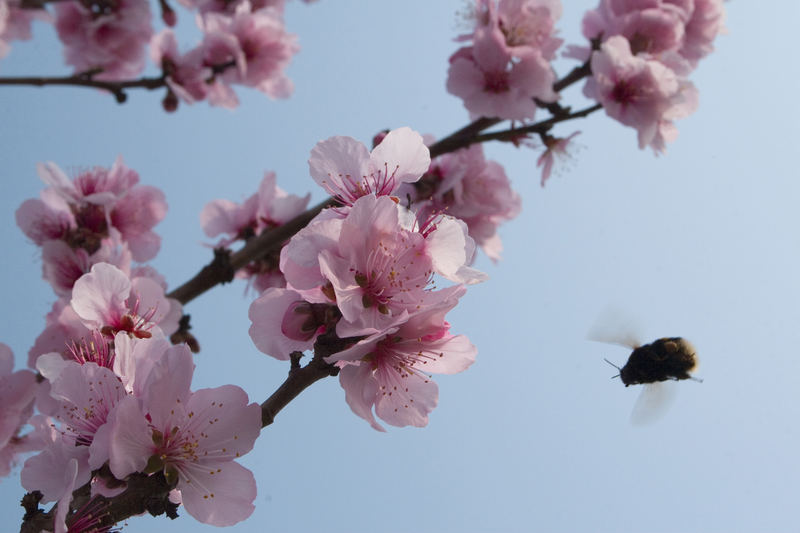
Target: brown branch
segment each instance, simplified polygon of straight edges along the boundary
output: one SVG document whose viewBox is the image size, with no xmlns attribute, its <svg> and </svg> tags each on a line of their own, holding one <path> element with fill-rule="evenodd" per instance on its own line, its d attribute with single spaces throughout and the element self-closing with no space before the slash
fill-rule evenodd
<svg viewBox="0 0 800 533">
<path fill-rule="evenodd" d="M 97 521 L 96 527 L 111 526 L 134 516 L 147 512 L 154 516 L 165 514 L 171 518 L 177 518 L 177 505 L 169 502 L 168 496 L 171 489 L 162 473 L 151 475 L 135 473 L 126 478 L 127 486 L 125 492 L 112 498 L 96 497 L 91 499 L 90 482 L 73 492 L 72 509 L 81 509 L 91 501 L 92 512 Z M 39 533 L 44 530 L 54 531 L 53 522 L 55 511 L 55 504 L 49 512 L 33 509 L 38 501 L 34 492 L 23 497 L 23 504 L 26 508 L 26 514 L 20 529 L 20 533 Z"/>
<path fill-rule="evenodd" d="M 276 415 L 304 390 L 317 381 L 326 377 L 338 375 L 339 368 L 327 363 L 320 357 L 316 356 L 304 367 L 300 368 L 299 361 L 302 352 L 294 352 L 291 357 L 291 364 L 289 375 L 282 385 L 265 401 L 261 404 L 262 414 L 262 427 L 272 424 Z"/>
<path fill-rule="evenodd" d="M 537 123 L 522 127 L 516 128 L 479 135 L 474 138 L 473 142 L 480 143 L 495 140 L 507 142 L 513 142 L 532 133 L 545 133 L 556 124 L 568 120 L 579 118 L 583 118 L 594 112 L 603 108 L 602 104 L 599 103 L 578 111 L 565 114 L 561 116 L 557 116 Z"/>
<path fill-rule="evenodd" d="M 167 86 L 166 75 L 162 74 L 158 77 L 145 77 L 133 80 L 126 80 L 116 81 L 95 79 L 102 72 L 102 68 L 97 68 L 69 76 L 57 77 L 0 77 L 0 85 L 21 85 L 42 87 L 52 85 L 87 87 L 103 90 L 112 94 L 118 103 L 123 104 L 127 99 L 126 89 L 141 88 L 148 90 L 155 90 Z M 211 71 L 213 76 L 221 73 L 235 65 L 235 60 L 208 67 Z"/>
<path fill-rule="evenodd" d="M 215 258 L 191 279 L 169 293 L 167 297 L 175 299 L 185 304 L 216 285 L 230 281 L 235 271 L 247 265 L 252 261 L 277 250 L 298 231 L 303 228 L 320 212 L 326 207 L 333 205 L 333 199 L 329 198 L 297 216 L 285 224 L 263 232 L 259 235 L 249 240 L 243 248 L 225 258 L 220 258 L 220 251 L 215 251 Z"/>
<path fill-rule="evenodd" d="M 97 80 L 93 78 L 100 71 L 90 71 L 83 73 L 61 77 L 0 77 L 0 85 L 29 85 L 41 87 L 51 85 L 61 85 L 85 87 L 89 87 L 107 91 L 113 95 L 118 103 L 124 103 L 127 99 L 126 89 L 135 88 L 143 88 L 149 90 L 154 90 L 166 86 L 166 80 L 164 76 L 148 78 L 141 78 L 136 80 L 116 81 Z"/>
</svg>

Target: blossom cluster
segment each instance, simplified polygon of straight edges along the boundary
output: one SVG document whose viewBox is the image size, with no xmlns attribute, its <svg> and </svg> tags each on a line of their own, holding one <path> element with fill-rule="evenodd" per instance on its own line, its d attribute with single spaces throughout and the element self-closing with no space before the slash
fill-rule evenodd
<svg viewBox="0 0 800 533">
<path fill-rule="evenodd" d="M 286 31 L 283 20 L 284 0 L 180 0 L 186 9 L 197 11 L 196 21 L 203 36 L 201 42 L 189 51 L 179 53 L 174 33 L 169 27 L 154 35 L 150 2 L 138 0 L 68 0 L 54 3 L 52 12 L 42 7 L 24 5 L 24 0 L 0 0 L 0 58 L 7 54 L 10 40 L 30 38 L 30 26 L 33 19 L 52 22 L 64 47 L 65 62 L 73 67 L 76 74 L 97 80 L 114 81 L 131 80 L 144 71 L 148 52 L 154 63 L 161 69 L 168 89 L 162 105 L 169 111 L 175 110 L 180 101 L 191 103 L 207 99 L 210 104 L 232 108 L 238 106 L 238 99 L 231 86 L 238 84 L 254 88 L 273 98 L 289 97 L 293 85 L 284 72 L 294 54 L 298 51 L 296 37 Z M 170 27 L 177 23 L 177 14 L 166 0 L 160 3 L 163 22 Z"/>
<path fill-rule="evenodd" d="M 118 158 L 111 168 L 97 167 L 81 172 L 72 180 L 54 163 L 38 164 L 39 177 L 48 185 L 39 198 L 25 201 L 16 212 L 17 224 L 34 243 L 42 247 L 44 277 L 60 297 L 69 294 L 75 281 L 98 262 L 109 262 L 130 273 L 132 261 L 145 262 L 156 256 L 160 246 L 160 237 L 151 229 L 165 217 L 167 206 L 163 194 L 158 188 L 139 184 L 139 175 Z"/>
<path fill-rule="evenodd" d="M 472 118 L 487 117 L 515 120 L 533 120 L 537 106 L 535 101 L 554 102 L 558 96 L 553 90 L 555 75 L 550 64 L 562 42 L 555 34 L 555 22 L 560 18 L 562 10 L 560 0 L 490 0 L 476 0 L 474 11 L 475 29 L 460 39 L 471 41 L 471 45 L 462 47 L 451 56 L 446 90 L 462 99 Z"/>
<path fill-rule="evenodd" d="M 591 76 L 583 90 L 587 96 L 600 102 L 609 116 L 637 130 L 639 148 L 649 146 L 657 153 L 665 151 L 666 143 L 674 140 L 678 132 L 672 121 L 688 116 L 696 109 L 698 101 L 697 88 L 687 79 L 700 60 L 713 50 L 713 41 L 723 28 L 724 13 L 723 0 L 601 0 L 599 6 L 585 15 L 583 22 L 583 35 L 600 47 L 591 56 Z M 578 50 L 573 52 L 579 54 L 586 53 Z"/>
<path fill-rule="evenodd" d="M 47 317 L 45 328 L 29 351 L 28 364 L 40 374 L 40 381 L 28 369 L 12 373 L 13 357 L 7 346 L 0 344 L 0 395 L 4 400 L 0 416 L 0 473 L 7 474 L 21 453 L 40 452 L 26 460 L 20 475 L 26 490 L 41 492 L 43 502 L 59 501 L 54 531 L 93 530 L 92 518 L 103 517 L 101 496 L 112 497 L 125 491 L 129 475 L 162 473 L 172 490 L 169 501 L 182 504 L 190 515 L 205 523 L 228 526 L 251 515 L 256 491 L 253 474 L 233 461 L 251 449 L 261 427 L 261 406 L 248 402 L 246 392 L 233 385 L 194 391 L 190 387 L 195 364 L 188 344 L 171 345 L 170 335 L 177 331 L 183 310 L 179 302 L 166 296 L 164 279 L 150 266 L 132 264 L 154 258 L 161 240 L 151 229 L 165 216 L 166 206 L 161 190 L 139 184 L 139 176 L 118 159 L 111 169 L 96 167 L 70 179 L 54 163 L 39 164 L 39 174 L 48 186 L 37 199 L 26 200 L 16 212 L 19 227 L 42 251 L 44 276 L 60 297 Z M 72 491 L 90 482 L 92 500 L 84 507 L 71 510 Z"/>
<path fill-rule="evenodd" d="M 414 213 L 395 196 L 402 187 L 417 182 L 431 167 L 429 152 L 420 135 L 406 127 L 388 132 L 371 152 L 350 137 L 334 137 L 321 142 L 312 150 L 309 166 L 313 179 L 335 197 L 340 204 L 325 210 L 298 232 L 280 252 L 280 269 L 286 280 L 286 288 L 268 288 L 250 307 L 250 335 L 261 352 L 286 361 L 292 354 L 312 349 L 328 363 L 340 367 L 340 379 L 349 407 L 376 429 L 383 430 L 373 413 L 392 426 L 424 426 L 437 402 L 438 390 L 428 373 L 454 373 L 464 370 L 473 362 L 477 349 L 462 335 L 452 335 L 445 316 L 465 292 L 465 285 L 485 280 L 485 275 L 470 266 L 475 252 L 475 241 L 469 236 L 466 223 L 431 206 Z M 443 288 L 435 288 L 434 274 L 456 284 Z"/>
<path fill-rule="evenodd" d="M 204 36 L 202 42 L 196 47 L 183 53 L 179 52 L 175 35 L 171 29 L 164 29 L 152 39 L 150 52 L 153 62 L 161 67 L 169 89 L 163 103 L 166 110 L 173 111 L 180 101 L 191 103 L 207 99 L 210 104 L 231 108 L 238 106 L 238 99 L 231 86 L 237 84 L 255 88 L 273 98 L 287 98 L 292 91 L 293 85 L 283 72 L 298 49 L 295 35 L 286 32 L 282 18 L 283 1 L 270 2 L 245 0 L 234 2 L 184 0 L 185 6 L 198 9 L 197 23 Z"/>
<path fill-rule="evenodd" d="M 88 334 L 71 339 L 67 356 L 57 352 L 43 354 L 36 358 L 35 367 L 44 379 L 36 391 L 36 409 L 50 421 L 38 424 L 30 438 L 42 443 L 42 451 L 26 460 L 20 477 L 24 488 L 41 492 L 43 502 L 59 500 L 68 510 L 74 489 L 91 482 L 91 494 L 109 497 L 125 492 L 127 476 L 138 472 L 148 474 L 162 473 L 175 492 L 170 500 L 181 502 L 189 514 L 201 521 L 216 525 L 230 525 L 252 514 L 256 486 L 251 472 L 232 461 L 250 450 L 261 429 L 261 412 L 258 404 L 248 402 L 245 391 L 231 385 L 191 392 L 190 385 L 194 369 L 193 356 L 186 344 L 172 346 L 155 319 L 166 299 L 153 299 L 146 285 L 137 284 L 118 268 L 107 263 L 98 263 L 75 283 L 69 305 Z M 61 518 L 66 523 L 77 518 L 69 513 Z M 57 520 L 56 532 L 67 527 Z"/>
</svg>

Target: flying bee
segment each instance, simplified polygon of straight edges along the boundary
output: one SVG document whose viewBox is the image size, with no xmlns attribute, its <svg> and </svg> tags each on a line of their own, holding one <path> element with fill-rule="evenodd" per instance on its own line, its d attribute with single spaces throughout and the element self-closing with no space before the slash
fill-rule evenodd
<svg viewBox="0 0 800 533">
<path fill-rule="evenodd" d="M 641 425 L 653 422 L 662 416 L 668 409 L 674 399 L 676 389 L 665 381 L 690 379 L 700 382 L 703 381 L 690 375 L 698 363 L 696 351 L 690 342 L 680 337 L 665 337 L 648 344 L 638 346 L 632 345 L 633 350 L 626 364 L 621 368 L 605 359 L 620 372 L 617 376 L 627 386 L 641 384 L 645 385 L 631 412 L 631 424 Z"/>
<path fill-rule="evenodd" d="M 690 374 L 697 366 L 696 350 L 687 340 L 680 337 L 665 337 L 641 346 L 635 347 L 626 364 L 621 368 L 606 360 L 610 364 L 619 370 L 618 378 L 627 386 L 638 384 L 646 384 L 671 380 L 678 380 L 693 379 L 700 382 L 697 378 L 693 378 Z"/>
<path fill-rule="evenodd" d="M 642 384 L 643 388 L 633 407 L 630 419 L 632 424 L 639 425 L 653 422 L 666 413 L 677 393 L 675 381 L 691 379 L 695 381 L 702 381 L 690 375 L 697 367 L 698 361 L 695 349 L 691 343 L 682 337 L 670 337 L 660 338 L 648 344 L 642 344 L 635 332 L 640 330 L 635 319 L 616 309 L 610 308 L 602 313 L 588 334 L 590 340 L 625 346 L 632 350 L 625 365 L 620 367 L 605 359 L 620 372 L 612 378 L 619 378 L 627 386 Z"/>
</svg>

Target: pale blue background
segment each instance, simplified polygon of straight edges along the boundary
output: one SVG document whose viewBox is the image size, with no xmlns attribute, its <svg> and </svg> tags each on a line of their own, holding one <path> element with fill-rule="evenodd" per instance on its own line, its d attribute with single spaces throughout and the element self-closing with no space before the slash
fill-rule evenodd
<svg viewBox="0 0 800 533">
<path fill-rule="evenodd" d="M 524 202 L 523 214 L 500 231 L 507 248 L 498 266 L 481 257 L 476 265 L 490 273 L 491 281 L 473 288 L 448 317 L 454 332 L 467 334 L 480 350 L 476 364 L 462 375 L 439 377 L 440 403 L 426 429 L 396 429 L 380 435 L 349 411 L 336 379 L 316 384 L 282 412 L 242 463 L 254 470 L 259 489 L 256 513 L 234 531 L 310 532 L 633 531 L 664 532 L 798 531 L 799 480 L 800 266 L 797 91 L 800 87 L 795 35 L 800 9 L 795 1 L 727 3 L 729 33 L 692 76 L 702 98 L 697 114 L 678 123 L 681 135 L 662 158 L 636 148 L 635 132 L 599 114 L 555 131 L 564 136 L 579 128 L 582 149 L 570 167 L 541 190 L 535 151 L 492 144 L 486 152 L 504 164 Z M 41 189 L 34 164 L 50 159 L 66 170 L 111 164 L 119 153 L 147 184 L 163 187 L 171 209 L 158 229 L 164 242 L 155 264 L 174 288 L 210 259 L 197 217 L 204 204 L 215 198 L 241 199 L 255 191 L 264 170 L 276 170 L 281 187 L 297 194 L 313 191 L 315 201 L 324 198 L 308 176 L 306 159 L 315 142 L 333 135 L 350 135 L 367 143 L 380 128 L 406 126 L 442 137 L 468 122 L 460 101 L 444 92 L 447 59 L 457 46 L 451 39 L 463 30 L 455 13 L 466 5 L 455 0 L 393 2 L 322 0 L 312 6 L 290 1 L 286 15 L 288 28 L 299 35 L 302 48 L 288 72 L 298 87 L 290 100 L 273 102 L 255 91 L 240 90 L 241 107 L 232 112 L 199 104 L 168 115 L 160 109 L 161 94 L 133 92 L 125 106 L 86 89 L 0 87 L 0 212 L 7 227 L 0 243 L 3 252 L 0 336 L 23 361 L 55 296 L 40 278 L 39 253 L 14 226 L 14 209 Z M 697 345 L 704 383 L 683 382 L 671 411 L 653 426 L 634 428 L 627 420 L 639 391 L 608 379 L 614 372 L 602 359 L 624 362 L 627 350 L 584 340 L 593 322 L 609 305 L 625 310 L 642 323 L 641 340 L 683 335 Z M 186 308 L 203 349 L 196 360 L 195 388 L 236 382 L 256 401 L 263 401 L 284 378 L 288 366 L 258 352 L 247 337 L 249 298 L 240 283 L 212 290 Z M 33 43 L 13 43 L 12 54 L 0 63 L 0 75 L 66 73 L 51 27 L 39 26 Z M 131 520 L 124 531 L 212 531 L 184 514 L 177 522 L 144 517 Z M 23 492 L 13 477 L 0 482 L 3 530 L 16 530 L 22 513 L 16 503 Z M 559 26 L 568 43 L 579 43 L 579 19 L 594 1 L 569 0 Z M 578 88 L 567 92 L 566 103 L 581 104 Z M 574 63 L 560 62 L 557 71 L 564 74 Z M 193 44 L 191 31 L 181 44 Z"/>
</svg>

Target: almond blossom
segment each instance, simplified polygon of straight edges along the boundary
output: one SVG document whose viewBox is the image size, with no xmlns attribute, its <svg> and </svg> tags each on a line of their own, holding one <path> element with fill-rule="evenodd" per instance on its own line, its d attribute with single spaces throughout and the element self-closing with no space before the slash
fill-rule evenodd
<svg viewBox="0 0 800 533">
<path fill-rule="evenodd" d="M 383 330 L 403 320 L 436 295 L 430 288 L 434 272 L 457 282 L 475 283 L 485 279 L 485 275 L 467 267 L 474 252 L 474 243 L 463 226 L 450 217 L 442 217 L 438 222 L 427 227 L 425 233 L 419 231 L 413 214 L 387 197 L 377 197 L 369 195 L 358 199 L 343 219 L 333 218 L 313 223 L 295 236 L 281 252 L 281 267 L 291 287 L 297 290 L 308 290 L 330 284 L 325 295 L 336 304 L 343 317 L 336 329 L 341 338 Z"/>
<path fill-rule="evenodd" d="M 252 449 L 261 427 L 261 409 L 257 403 L 248 403 L 246 393 L 238 387 L 231 385 L 191 392 L 190 385 L 193 369 L 192 354 L 184 344 L 169 350 L 148 375 L 144 389 L 148 392 L 138 399 L 132 396 L 125 397 L 111 417 L 110 446 L 110 469 L 117 478 L 123 479 L 130 473 L 163 471 L 169 481 L 175 481 L 187 512 L 201 522 L 219 526 L 231 525 L 247 518 L 252 512 L 256 489 L 252 472 L 233 461 Z"/>
<path fill-rule="evenodd" d="M 162 192 L 154 187 L 139 185 L 139 176 L 118 158 L 110 169 L 98 167 L 80 173 L 72 180 L 54 162 L 37 165 L 40 177 L 48 186 L 41 194 L 41 199 L 26 200 L 16 211 L 16 222 L 26 235 L 43 248 L 44 264 L 43 268 L 44 276 L 59 295 L 68 295 L 75 280 L 97 262 L 111 262 L 125 271 L 129 271 L 131 260 L 144 261 L 154 258 L 160 246 L 160 237 L 151 229 L 166 215 L 166 203 Z"/>
<path fill-rule="evenodd" d="M 537 161 L 537 167 L 542 167 L 541 182 L 542 188 L 550 177 L 556 158 L 569 158 L 568 147 L 572 139 L 581 132 L 577 131 L 564 138 L 555 137 L 548 135 L 544 135 L 545 150 Z"/>
<path fill-rule="evenodd" d="M 367 337 L 350 348 L 328 357 L 326 361 L 343 365 L 340 374 L 340 382 L 346 393 L 346 400 L 354 413 L 368 421 L 375 430 L 385 431 L 372 414 L 373 407 L 378 417 L 394 426 L 426 426 L 430 412 L 438 402 L 438 387 L 430 379 L 429 372 L 450 374 L 461 372 L 471 365 L 478 350 L 462 335 L 454 336 L 449 333 L 449 325 L 444 320 L 444 316 L 465 292 L 464 286 L 455 286 L 445 290 L 437 302 L 427 305 L 398 326 Z"/>
<path fill-rule="evenodd" d="M 50 384 L 49 396 L 56 401 L 48 404 L 40 403 L 40 410 L 60 422 L 63 434 L 70 437 L 70 446 L 87 446 L 89 451 L 88 464 L 92 470 L 97 469 L 108 460 L 108 443 L 102 438 L 94 439 L 107 422 L 110 414 L 127 394 L 119 377 L 111 369 L 100 366 L 93 362 L 82 363 L 62 359 L 59 353 L 41 355 L 37 361 L 37 368 Z"/>
<path fill-rule="evenodd" d="M 633 55 L 644 53 L 660 60 L 673 54 L 681 56 L 689 65 L 689 71 L 696 66 L 698 61 L 713 50 L 713 41 L 723 29 L 724 13 L 723 0 L 642 0 L 634 1 L 602 0 L 597 8 L 586 13 L 583 22 L 583 33 L 589 40 L 602 36 L 603 41 L 615 36 L 622 36 L 630 41 Z"/>
<path fill-rule="evenodd" d="M 447 82 L 447 91 L 462 98 L 471 118 L 488 117 L 515 120 L 533 119 L 536 111 L 535 99 L 546 102 L 556 101 L 557 96 L 552 89 L 555 75 L 549 63 L 562 41 L 554 36 L 554 24 L 561 14 L 560 0 L 502 0 L 498 3 L 493 0 L 477 0 L 475 6 L 475 29 L 470 35 L 464 36 L 460 40 L 472 40 L 472 46 L 462 47 L 451 56 Z"/>
<path fill-rule="evenodd" d="M 270 9 L 252 10 L 251 4 L 246 1 L 239 4 L 232 16 L 211 12 L 207 13 L 198 21 L 205 35 L 203 43 L 203 56 L 206 67 L 233 64 L 234 68 L 226 68 L 214 77 L 214 83 L 208 98 L 213 100 L 230 99 L 233 94 L 229 84 L 240 84 L 258 89 L 272 98 L 286 98 L 292 93 L 293 85 L 284 72 L 292 57 L 299 49 L 296 43 L 296 36 L 285 31 L 283 21 Z"/>
<path fill-rule="evenodd" d="M 100 263 L 93 266 L 90 272 L 76 281 L 72 293 L 71 306 L 86 327 L 99 330 L 108 336 L 112 336 L 121 330 L 136 338 L 148 338 L 152 336 L 151 329 L 157 325 L 168 336 L 178 329 L 178 322 L 182 314 L 180 305 L 177 301 L 165 298 L 163 288 L 154 280 L 144 277 L 130 278 L 112 264 Z"/>
<path fill-rule="evenodd" d="M 605 41 L 598 52 L 593 53 L 591 65 L 593 76 L 587 82 L 584 91 L 587 96 L 599 100 L 609 116 L 637 130 L 640 149 L 650 145 L 657 153 L 664 151 L 666 142 L 673 140 L 677 134 L 671 120 L 687 116 L 695 109 L 697 102 L 696 89 L 687 81 L 679 79 L 675 72 L 660 62 L 632 55 L 628 41 L 624 37 L 616 36 Z"/>
<path fill-rule="evenodd" d="M 548 102 L 556 100 L 557 96 L 551 88 L 556 77 L 549 63 L 538 50 L 528 53 L 516 60 L 507 49 L 504 37 L 498 28 L 480 28 L 474 33 L 474 46 L 460 49 L 450 59 L 447 83 L 447 91 L 463 99 L 471 118 L 488 117 L 515 120 L 525 120 L 534 118 L 536 109 L 535 98 Z"/>
<path fill-rule="evenodd" d="M 197 47 L 184 54 L 180 54 L 174 32 L 170 29 L 165 29 L 153 37 L 150 43 L 150 53 L 152 61 L 157 65 L 161 67 L 172 95 L 176 95 L 183 101 L 190 104 L 203 100 L 207 97 L 209 89 L 207 81 L 213 77 L 212 70 L 203 63 L 203 51 L 201 47 Z M 177 101 L 174 101 L 174 107 L 167 110 L 171 111 L 177 108 Z"/>
<path fill-rule="evenodd" d="M 476 22 L 478 26 L 495 27 L 501 31 L 508 50 L 512 56 L 520 57 L 535 50 L 539 51 L 547 60 L 552 60 L 563 41 L 555 36 L 555 23 L 562 15 L 562 6 L 560 0 L 500 0 L 496 3 L 492 0 L 477 0 L 476 5 Z"/>
<path fill-rule="evenodd" d="M 361 143 L 350 137 L 342 136 L 333 137 L 320 142 L 312 149 L 309 164 L 311 176 L 318 184 L 342 204 L 350 207 L 357 199 L 365 195 L 390 196 L 403 184 L 417 181 L 428 168 L 430 164 L 430 154 L 420 134 L 407 127 L 403 127 L 388 132 L 371 152 Z"/>
<path fill-rule="evenodd" d="M 99 11 L 80 2 L 59 2 L 55 5 L 56 27 L 60 39 L 64 45 L 65 62 L 75 67 L 77 73 L 99 68 L 96 79 L 121 80 L 137 76 L 145 67 L 145 48 L 152 34 L 151 17 L 149 2 L 142 2 L 138 0 L 118 0 L 112 3 L 105 3 Z"/>
</svg>

